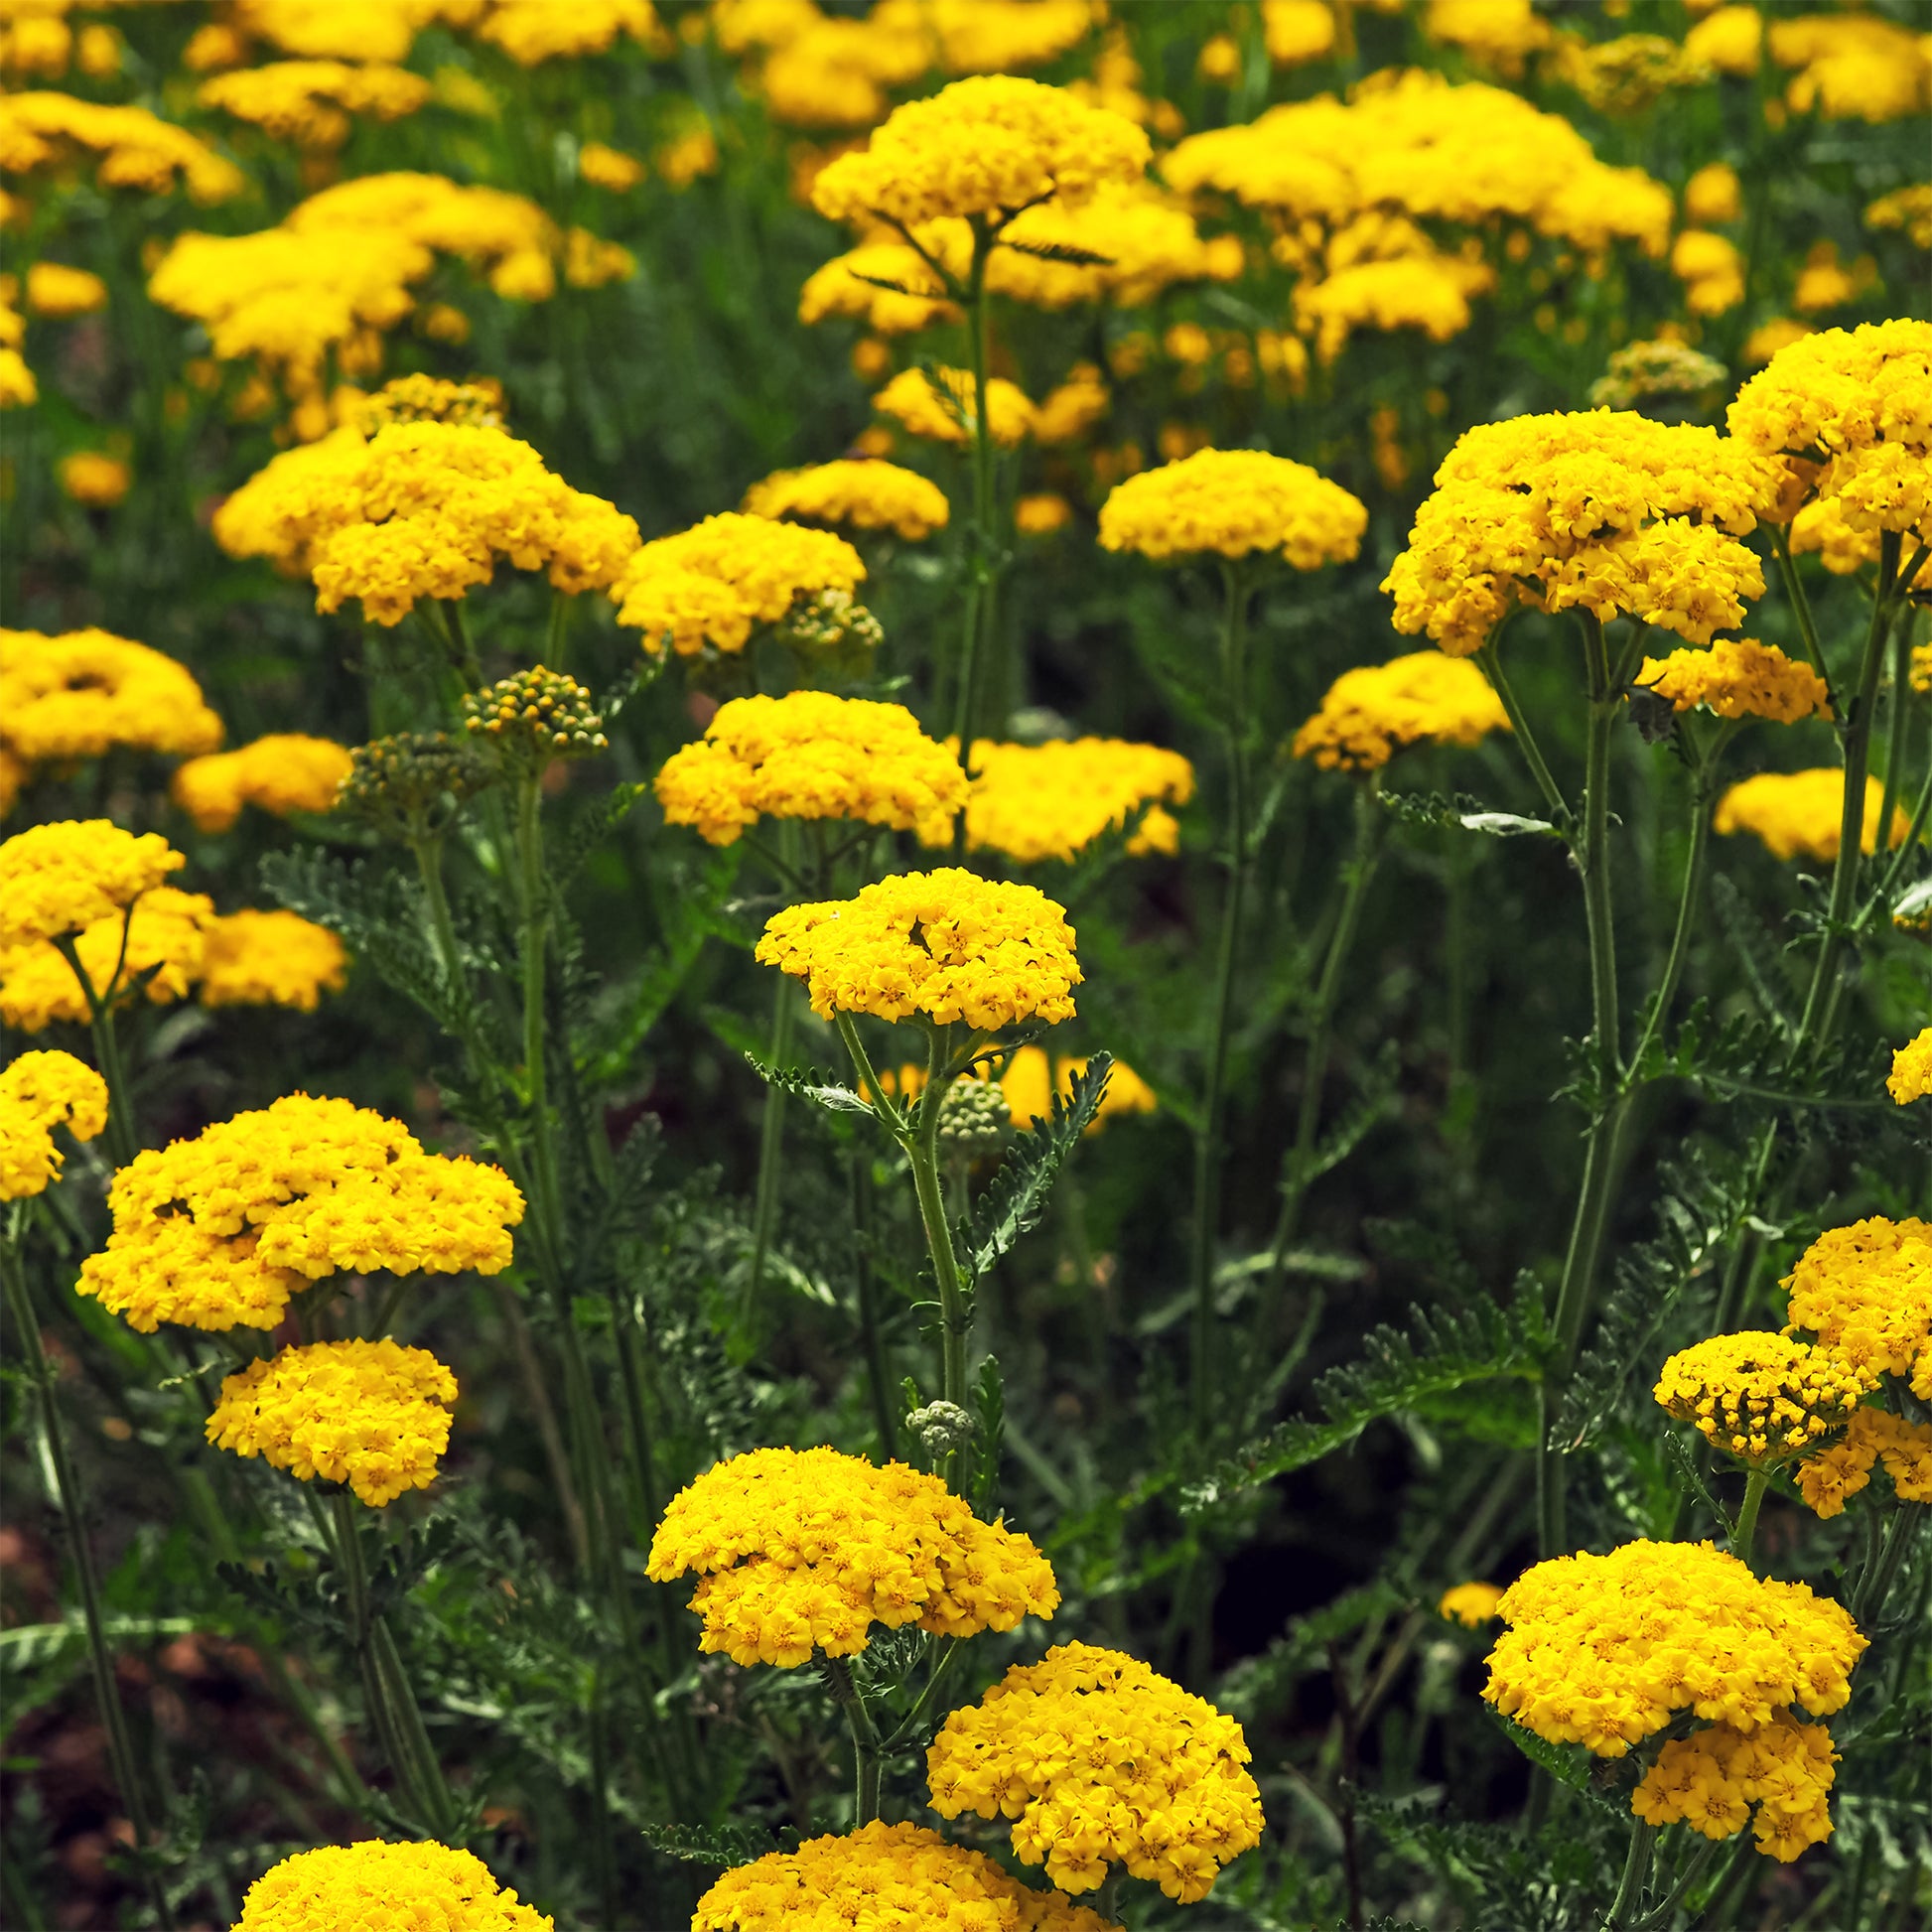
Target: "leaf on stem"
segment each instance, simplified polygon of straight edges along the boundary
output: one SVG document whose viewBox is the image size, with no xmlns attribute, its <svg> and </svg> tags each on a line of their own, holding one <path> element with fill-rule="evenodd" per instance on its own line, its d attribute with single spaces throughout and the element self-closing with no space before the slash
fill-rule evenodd
<svg viewBox="0 0 1932 1932">
<path fill-rule="evenodd" d="M 970 1284 L 991 1269 L 1038 1219 L 1059 1170 L 1097 1114 L 1114 1062 L 1111 1053 L 1095 1052 L 1085 1070 L 1073 1076 L 1071 1097 L 1052 1096 L 1052 1113 L 1013 1140 L 988 1190 L 975 1207 L 967 1231 L 967 1274 Z"/>
</svg>

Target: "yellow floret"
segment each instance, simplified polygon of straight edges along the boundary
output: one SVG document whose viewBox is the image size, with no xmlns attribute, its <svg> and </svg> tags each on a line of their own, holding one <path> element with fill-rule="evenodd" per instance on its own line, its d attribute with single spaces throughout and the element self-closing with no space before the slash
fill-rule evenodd
<svg viewBox="0 0 1932 1932">
<path fill-rule="evenodd" d="M 284 1859 L 251 1884 L 232 1932 L 344 1932 L 345 1928 L 388 1921 L 429 1932 L 554 1932 L 554 1920 L 517 1900 L 473 1854 L 426 1842 L 389 1843 L 372 1840 L 345 1846 L 327 1846 Z"/>
<path fill-rule="evenodd" d="M 234 823 L 245 805 L 253 804 L 282 817 L 292 812 L 324 813 L 333 807 L 340 784 L 352 767 L 348 749 L 332 741 L 300 734 L 273 734 L 231 752 L 196 759 L 177 768 L 170 793 L 204 831 L 223 831 Z"/>
<path fill-rule="evenodd" d="M 15 1057 L 0 1072 L 0 1201 L 42 1193 L 60 1174 L 66 1156 L 53 1137 L 56 1126 L 66 1126 L 77 1142 L 95 1139 L 105 1128 L 110 1097 L 102 1076 L 69 1053 L 54 1051 L 31 1051 Z"/>
<path fill-rule="evenodd" d="M 1208 552 L 1228 557 L 1276 556 L 1302 571 L 1354 558 L 1367 524 L 1367 509 L 1358 499 L 1306 465 L 1260 452 L 1205 450 L 1116 484 L 1100 511 L 1099 540 L 1109 550 L 1133 550 L 1161 561 Z"/>
</svg>

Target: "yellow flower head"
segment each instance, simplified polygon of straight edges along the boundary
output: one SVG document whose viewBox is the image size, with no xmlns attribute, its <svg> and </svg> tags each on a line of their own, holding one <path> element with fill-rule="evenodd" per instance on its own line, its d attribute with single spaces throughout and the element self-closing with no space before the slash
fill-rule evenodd
<svg viewBox="0 0 1932 1932">
<path fill-rule="evenodd" d="M 1840 850 L 1845 792 L 1843 771 L 1837 767 L 1822 767 L 1793 772 L 1762 772 L 1730 786 L 1719 800 L 1712 823 L 1719 834 L 1753 833 L 1777 859 L 1786 860 L 1801 856 L 1824 862 L 1834 861 Z M 1862 845 L 1866 855 L 1876 851 L 1882 787 L 1876 777 L 1867 775 Z M 1897 846 L 1910 827 L 1903 809 L 1896 806 L 1886 845 Z"/>
<path fill-rule="evenodd" d="M 1896 1050 L 1886 1084 L 1887 1090 L 1894 1102 L 1901 1106 L 1932 1094 L 1932 1027 L 1928 1027 Z"/>
<path fill-rule="evenodd" d="M 0 952 L 84 929 L 94 921 L 119 912 L 186 863 L 159 834 L 132 835 L 104 819 L 56 822 L 35 826 L 0 843 Z"/>
<path fill-rule="evenodd" d="M 1635 683 L 1669 701 L 1679 713 L 1702 706 L 1726 719 L 1753 717 L 1791 724 L 1814 716 L 1831 718 L 1828 686 L 1811 666 L 1753 638 L 1720 639 L 1707 649 L 1683 648 L 1661 659 L 1645 658 Z"/>
<path fill-rule="evenodd" d="M 828 590 L 850 593 L 868 574 L 858 551 L 837 535 L 756 515 L 726 512 L 708 518 L 693 528 L 643 545 L 616 577 L 609 594 L 618 605 L 618 622 L 642 629 L 644 649 L 657 655 L 667 643 L 681 655 L 696 655 L 708 644 L 730 654 L 743 651 L 757 626 L 778 622 L 801 601 Z"/>
<path fill-rule="evenodd" d="M 417 111 L 432 97 L 431 81 L 398 66 L 382 62 L 350 63 L 333 60 L 280 61 L 218 74 L 201 84 L 197 97 L 202 106 L 215 109 L 262 128 L 272 138 L 324 151 L 342 147 L 351 130 L 351 115 L 388 123 Z"/>
<path fill-rule="evenodd" d="M 976 439 L 978 422 L 976 381 L 970 371 L 941 366 L 931 373 L 921 367 L 901 371 L 874 396 L 874 408 L 898 421 L 914 436 L 961 446 Z M 1038 416 L 1035 405 L 1016 384 L 995 375 L 987 384 L 988 433 L 992 442 L 1003 449 L 1015 447 L 1033 433 Z"/>
<path fill-rule="evenodd" d="M 1725 74 L 1747 75 L 1757 72 L 1762 57 L 1763 20 L 1756 6 L 1732 3 L 1717 7 L 1687 32 L 1683 44 L 1686 57 Z"/>
<path fill-rule="evenodd" d="M 1779 348 L 1762 371 L 1745 383 L 1727 411 L 1732 438 L 1767 454 L 1825 457 L 1816 494 L 1835 500 L 1843 523 L 1853 530 L 1932 532 L 1932 322 L 1901 320 L 1809 333 Z"/>
<path fill-rule="evenodd" d="M 63 493 L 85 508 L 112 508 L 124 499 L 132 484 L 132 472 L 125 460 L 99 451 L 79 451 L 62 458 L 56 469 Z"/>
<path fill-rule="evenodd" d="M 1319 708 L 1299 730 L 1291 746 L 1294 757 L 1314 759 L 1320 767 L 1364 771 L 1381 768 L 1403 747 L 1427 741 L 1471 746 L 1491 731 L 1512 729 L 1498 697 L 1476 666 L 1436 650 L 1402 655 L 1383 665 L 1358 667 L 1343 673 L 1326 691 Z"/>
<path fill-rule="evenodd" d="M 207 928 L 199 992 L 202 1003 L 210 1008 L 232 1005 L 272 1005 L 314 1012 L 324 992 L 340 992 L 346 980 L 347 956 L 342 940 L 332 931 L 287 910 L 245 910 L 214 918 Z"/>
<path fill-rule="evenodd" d="M 761 816 L 846 819 L 904 830 L 933 823 L 948 827 L 966 798 L 966 780 L 952 752 L 926 737 L 905 707 L 801 690 L 776 698 L 762 695 L 729 701 L 719 708 L 702 739 L 677 751 L 656 775 L 655 793 L 669 823 L 693 825 L 714 845 L 730 845 Z"/>
<path fill-rule="evenodd" d="M 1822 1234 L 1805 1252 L 1783 1284 L 1788 1293 L 1787 1332 L 1804 1332 L 1863 1370 L 1909 1378 L 1911 1390 L 1923 1401 L 1932 1401 L 1932 1225 L 1911 1216 L 1899 1221 L 1874 1216 Z"/>
<path fill-rule="evenodd" d="M 1013 1819 L 1013 1848 L 1024 1864 L 1040 1864 L 1058 1888 L 1075 1893 L 1099 1888 L 1111 1863 L 1184 1903 L 1207 1896 L 1220 1867 L 1260 1841 L 1263 1807 L 1247 1765 L 1250 1755 L 1240 1725 L 1126 1654 L 1077 1642 L 1051 1648 L 1039 1664 L 1014 1666 L 979 1704 L 954 1710 L 934 1739 L 927 1756 L 930 1807 L 947 1820 L 967 1811 Z"/>
<path fill-rule="evenodd" d="M 1833 1833 L 1828 1804 L 1837 1758 L 1828 1728 L 1782 1716 L 1749 1730 L 1720 1723 L 1667 1741 L 1632 1796 L 1632 1813 L 1655 1828 L 1680 1821 L 1710 1840 L 1724 1840 L 1741 1830 L 1756 1806 L 1754 1833 L 1760 1853 L 1786 1863 Z"/>
<path fill-rule="evenodd" d="M 1508 1627 L 1489 1654 L 1490 1675 L 1481 1695 L 1506 1716 L 1553 1743 L 1581 1743 L 1597 1756 L 1616 1757 L 1664 1726 L 1678 1710 L 1749 1730 L 1770 1724 L 1796 1703 L 1817 1717 L 1841 1710 L 1850 1698 L 1849 1675 L 1867 1643 L 1840 1603 L 1814 1596 L 1808 1586 L 1756 1579 L 1746 1564 L 1709 1544 L 1667 1544 L 1639 1540 L 1601 1556 L 1583 1553 L 1537 1564 L 1505 1591 L 1497 1610 Z"/>
<path fill-rule="evenodd" d="M 1923 113 L 1932 95 L 1932 60 L 1915 28 L 1871 17 L 1811 14 L 1771 22 L 1768 41 L 1772 58 L 1780 67 L 1800 69 L 1787 85 L 1785 99 L 1797 113 L 1816 112 L 1826 119 L 1860 119 L 1875 124 Z"/>
<path fill-rule="evenodd" d="M 105 1129 L 108 1111 L 108 1091 L 100 1075 L 73 1056 L 60 1051 L 32 1051 L 19 1055 L 0 1070 L 0 1201 L 41 1193 L 60 1173 L 66 1157 L 54 1139 L 53 1129 L 64 1124 L 77 1141 L 91 1141 Z"/>
<path fill-rule="evenodd" d="M 1653 1390 L 1654 1399 L 1675 1419 L 1691 1422 L 1710 1443 L 1752 1467 L 1770 1467 L 1818 1448 L 1826 1437 L 1846 1427 L 1876 1376 L 1831 1352 L 1774 1332 L 1742 1332 L 1710 1337 L 1669 1357 Z"/>
<path fill-rule="evenodd" d="M 29 309 L 38 316 L 65 318 L 95 312 L 107 306 L 107 285 L 97 274 L 58 262 L 36 261 L 29 266 L 26 277 L 26 298 Z"/>
<path fill-rule="evenodd" d="M 667 39 L 649 0 L 574 0 L 562 8 L 547 0 L 495 0 L 477 30 L 479 38 L 491 41 L 520 66 L 530 68 L 552 59 L 575 59 L 608 53 L 621 32 L 647 49 L 662 50 Z"/>
<path fill-rule="evenodd" d="M 789 519 L 868 532 L 890 530 L 906 540 L 920 540 L 948 524 L 950 506 L 942 489 L 919 474 L 880 460 L 841 460 L 806 468 L 774 473 L 748 489 L 742 507 L 746 513 L 769 519 Z"/>
<path fill-rule="evenodd" d="M 387 1339 L 327 1341 L 290 1347 L 224 1379 L 219 1400 L 205 1429 L 207 1442 L 246 1457 L 257 1456 L 305 1481 L 321 1477 L 348 1484 L 363 1504 L 382 1507 L 406 1489 L 429 1487 L 447 1444 L 458 1387 L 454 1375 L 427 1350 L 403 1347 Z"/>
<path fill-rule="evenodd" d="M 1211 552 L 1235 559 L 1252 555 L 1279 556 L 1300 571 L 1354 558 L 1367 524 L 1367 509 L 1357 498 L 1305 465 L 1261 452 L 1203 450 L 1116 484 L 1100 510 L 1099 537 L 1105 549 L 1135 551 L 1159 561 Z"/>
<path fill-rule="evenodd" d="M 1846 577 L 1878 560 L 1881 547 L 1881 532 L 1848 523 L 1844 503 L 1834 494 L 1806 501 L 1796 512 L 1788 527 L 1789 545 L 1794 554 L 1818 554 L 1828 572 Z"/>
<path fill-rule="evenodd" d="M 1452 1587 L 1442 1595 L 1437 1607 L 1440 1615 L 1473 1629 L 1496 1617 L 1503 1592 L 1502 1587 L 1488 1582 L 1474 1581 Z"/>
<path fill-rule="evenodd" d="M 170 793 L 203 831 L 215 832 L 230 828 L 248 803 L 282 817 L 294 812 L 322 813 L 333 809 L 339 787 L 351 768 L 349 749 L 332 741 L 300 734 L 273 734 L 234 751 L 192 759 L 176 769 Z"/>
<path fill-rule="evenodd" d="M 197 203 L 209 204 L 231 199 L 248 185 L 240 169 L 189 131 L 136 106 L 102 104 L 52 91 L 26 91 L 0 96 L 0 163 L 9 174 L 23 174 L 57 166 L 82 151 L 98 157 L 94 180 L 101 189 L 123 188 L 150 195 L 166 195 L 182 184 Z"/>
<path fill-rule="evenodd" d="M 605 500 L 571 488 L 545 468 L 536 450 L 492 426 L 419 419 L 386 423 L 366 441 L 351 427 L 278 457 L 225 501 L 213 520 L 214 537 L 231 556 L 264 555 L 308 570 L 317 588 L 317 610 L 328 613 L 356 596 L 368 620 L 393 627 L 424 596 L 460 600 L 470 588 L 489 582 L 499 560 L 527 570 L 545 569 L 554 588 L 571 594 L 611 584 L 638 546 L 635 523 Z"/>
<path fill-rule="evenodd" d="M 636 157 L 601 142 L 589 142 L 584 145 L 578 154 L 578 170 L 581 180 L 614 193 L 625 193 L 636 187 L 648 174 L 647 166 Z"/>
<path fill-rule="evenodd" d="M 1238 279 L 1246 263 L 1237 237 L 1203 240 L 1190 213 L 1148 184 L 1140 181 L 1103 185 L 1090 199 L 1074 207 L 1057 200 L 1025 210 L 1006 226 L 987 266 L 988 291 L 1049 311 L 1108 300 L 1124 308 L 1150 305 L 1166 290 L 1180 283 Z M 1027 249 L 1071 249 L 1102 258 L 1096 262 L 1042 258 Z M 970 234 L 961 233 L 960 271 L 970 258 Z"/>
<path fill-rule="evenodd" d="M 1846 1436 L 1805 1460 L 1797 1470 L 1797 1482 L 1804 1499 L 1821 1518 L 1828 1519 L 1842 1513 L 1847 1500 L 1867 1487 L 1873 1466 L 1881 1461 L 1900 1501 L 1932 1502 L 1932 1425 L 1911 1422 L 1882 1408 L 1862 1407 L 1854 1414 Z"/>
<path fill-rule="evenodd" d="M 1007 1099 L 1013 1126 L 1023 1130 L 1051 1117 L 1054 1090 L 1046 1049 L 1038 1044 L 1026 1044 L 1012 1053 L 998 1081 Z M 1098 1133 L 1110 1118 L 1158 1111 L 1158 1100 L 1153 1090 L 1134 1069 L 1116 1060 L 1094 1118 L 1085 1131 L 1090 1135 Z M 1091 1061 L 1085 1056 L 1056 1057 L 1058 1098 L 1070 1100 L 1075 1076 L 1085 1073 Z"/>
<path fill-rule="evenodd" d="M 783 909 L 768 920 L 755 957 L 807 982 L 813 1011 L 828 1021 L 836 1013 L 866 1013 L 894 1022 L 918 1013 L 939 1026 L 962 1020 L 977 1031 L 992 1031 L 1028 1018 L 1054 1024 L 1074 1014 L 1072 990 L 1082 979 L 1064 909 L 1035 887 L 986 880 L 956 867 L 900 875 L 866 886 L 850 900 L 801 904 Z"/>
<path fill-rule="evenodd" d="M 968 849 L 999 851 L 1023 864 L 1071 860 L 1110 831 L 1118 831 L 1144 806 L 1148 806 L 1127 846 L 1132 854 L 1176 852 L 1179 827 L 1165 804 L 1184 805 L 1194 794 L 1194 771 L 1185 757 L 1161 747 L 1095 737 L 1030 745 L 975 740 L 971 756 L 972 786 L 965 810 Z M 921 829 L 927 844 L 943 843 L 951 829 L 942 822 Z"/>
<path fill-rule="evenodd" d="M 937 1478 L 893 1461 L 883 1468 L 829 1449 L 759 1449 L 716 1464 L 672 1499 L 653 1539 L 646 1574 L 662 1583 L 689 1572 L 699 1576 L 690 1605 L 703 1619 L 702 1651 L 727 1653 L 739 1664 L 802 1665 L 815 1653 L 848 1657 L 866 1648 L 873 1623 L 957 1637 L 1015 1627 L 1028 1613 L 1050 1618 L 1060 1599 L 1051 1567 L 1027 1536 L 981 1520 Z"/>
<path fill-rule="evenodd" d="M 1133 181 L 1143 174 L 1152 155 L 1147 135 L 1124 116 L 1085 104 L 1066 91 L 1010 75 L 996 74 L 956 81 L 931 97 L 902 104 L 873 134 L 866 149 L 840 157 L 819 173 L 812 189 L 813 207 L 836 221 L 878 215 L 908 225 L 947 215 L 987 216 L 996 227 L 1018 210 L 1056 195 L 1064 206 L 1078 205 L 1104 183 Z"/>
<path fill-rule="evenodd" d="M 849 1835 L 806 1840 L 793 1852 L 775 1852 L 725 1872 L 699 1900 L 691 1932 L 844 1932 L 861 1924 L 872 1932 L 1120 1932 L 1110 1921 L 1054 1892 L 1035 1892 L 1010 1876 L 986 1855 L 954 1846 L 929 1829 L 875 1820 Z"/>
<path fill-rule="evenodd" d="M 272 1867 L 249 1888 L 233 1932 L 343 1932 L 343 1928 L 380 1922 L 382 1917 L 429 1932 L 553 1932 L 554 1920 L 519 1902 L 514 1890 L 503 1889 L 476 1856 L 431 1842 L 388 1843 L 372 1840 L 345 1846 L 330 1846 L 294 1855 Z"/>
<path fill-rule="evenodd" d="M 428 1154 L 400 1124 L 342 1100 L 295 1095 L 207 1128 L 201 1135 L 141 1154 L 117 1173 L 108 1198 L 114 1224 L 105 1249 L 84 1261 L 77 1289 L 146 1333 L 165 1320 L 210 1330 L 278 1326 L 292 1295 L 337 1271 L 498 1274 L 511 1260 L 511 1229 L 523 1218 L 523 1197 L 498 1169 Z"/>
<path fill-rule="evenodd" d="M 923 256 L 909 243 L 874 237 L 826 261 L 807 278 L 800 291 L 798 319 L 808 326 L 833 316 L 854 318 L 882 337 L 911 334 L 939 321 L 956 321 L 960 312 Z M 916 231 L 921 248 L 950 268 L 963 273 L 970 250 L 970 230 L 961 222 L 934 222 Z"/>
<path fill-rule="evenodd" d="M 1907 185 L 1877 199 L 1865 207 L 1863 218 L 1865 226 L 1876 231 L 1902 230 L 1913 246 L 1921 250 L 1932 250 L 1932 182 Z"/>
<path fill-rule="evenodd" d="M 1688 220 L 1701 224 L 1725 223 L 1737 219 L 1742 207 L 1741 182 L 1734 168 L 1724 162 L 1714 162 L 1699 169 L 1688 179 L 1684 191 L 1684 210 Z"/>
<path fill-rule="evenodd" d="M 158 1006 L 186 998 L 203 971 L 208 932 L 215 919 L 213 903 L 207 896 L 160 885 L 147 891 L 127 912 L 111 911 L 90 922 L 73 939 L 74 950 L 98 1001 L 111 1005 L 133 998 L 137 985 L 148 1002 Z M 40 1032 L 55 1020 L 83 1024 L 91 1017 L 86 996 L 69 961 L 51 940 L 0 950 L 0 1020 L 23 1032 Z"/>
<path fill-rule="evenodd" d="M 1451 449 L 1383 587 L 1394 594 L 1396 629 L 1427 634 L 1454 656 L 1475 653 L 1509 611 L 1524 605 L 1554 613 L 1582 607 L 1605 621 L 1622 612 L 1701 643 L 1742 621 L 1744 601 L 1762 595 L 1758 558 L 1737 540 L 1776 505 L 1778 473 L 1771 463 L 1742 444 L 1697 425 L 1663 425 L 1633 412 L 1600 411 L 1523 416 L 1472 428 Z"/>
<path fill-rule="evenodd" d="M 117 746 L 192 756 L 211 751 L 221 742 L 222 726 L 187 667 L 141 643 L 92 628 L 53 635 L 32 631 L 0 629 L 0 742 L 25 761 L 93 758 Z"/>
</svg>

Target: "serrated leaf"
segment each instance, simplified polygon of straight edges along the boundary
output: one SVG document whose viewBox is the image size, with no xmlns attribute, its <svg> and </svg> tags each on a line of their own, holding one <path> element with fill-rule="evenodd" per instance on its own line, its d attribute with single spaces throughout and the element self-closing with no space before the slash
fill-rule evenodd
<svg viewBox="0 0 1932 1932">
<path fill-rule="evenodd" d="M 1531 835 L 1561 836 L 1556 826 L 1550 821 L 1505 812 L 1478 811 L 1458 814 L 1457 822 L 1465 829 L 1499 837 Z"/>
<path fill-rule="evenodd" d="M 1407 1330 L 1380 1325 L 1364 1339 L 1364 1359 L 1329 1371 L 1311 1389 L 1311 1405 L 1318 1414 L 1286 1422 L 1181 1487 L 1182 1513 L 1198 1516 L 1248 1489 L 1316 1460 L 1353 1441 L 1372 1423 L 1472 1382 L 1499 1377 L 1533 1378 L 1540 1373 L 1545 1337 L 1540 1310 L 1532 1294 L 1520 1291 L 1510 1307 L 1485 1299 L 1465 1309 L 1433 1312 L 1413 1307 Z"/>
<path fill-rule="evenodd" d="M 969 1274 L 975 1279 L 986 1274 L 1036 1222 L 1058 1172 L 1096 1115 L 1114 1063 L 1112 1055 L 1102 1049 L 1073 1080 L 1070 1097 L 1052 1096 L 1052 1113 L 1013 1140 L 989 1188 L 973 1210 L 969 1230 Z"/>
<path fill-rule="evenodd" d="M 1117 265 L 1115 259 L 1072 244 L 1052 242 L 1031 242 L 1003 237 L 998 245 L 1036 259 L 1072 266 L 1093 267 L 1113 267 Z"/>
<path fill-rule="evenodd" d="M 875 1111 L 861 1095 L 837 1082 L 832 1076 L 817 1069 L 802 1070 L 774 1067 L 748 1051 L 744 1057 L 761 1079 L 787 1093 L 837 1112 L 871 1114 Z"/>
<path fill-rule="evenodd" d="M 701 1827 L 672 1824 L 643 1826 L 642 1837 L 661 1855 L 681 1861 L 732 1867 L 754 1862 L 778 1848 L 770 1833 L 735 1821 L 718 1827 Z"/>
</svg>

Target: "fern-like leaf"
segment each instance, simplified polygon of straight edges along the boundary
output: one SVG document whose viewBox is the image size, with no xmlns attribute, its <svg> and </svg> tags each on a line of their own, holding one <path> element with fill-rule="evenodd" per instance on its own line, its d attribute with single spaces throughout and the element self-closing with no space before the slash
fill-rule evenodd
<svg viewBox="0 0 1932 1932">
<path fill-rule="evenodd" d="M 1030 242 L 1003 238 L 999 245 L 1033 258 L 1065 265 L 1087 267 L 1112 267 L 1116 265 L 1115 259 L 1072 244 L 1052 242 Z"/>
<path fill-rule="evenodd" d="M 1485 1299 L 1462 1310 L 1433 1312 L 1413 1307 L 1407 1330 L 1382 1325 L 1365 1337 L 1363 1360 L 1328 1371 L 1311 1390 L 1313 1415 L 1287 1421 L 1181 1488 L 1181 1510 L 1192 1517 L 1203 1514 L 1247 1489 L 1313 1462 L 1350 1443 L 1373 1423 L 1476 1381 L 1502 1377 L 1531 1378 L 1539 1373 L 1546 1343 L 1541 1314 L 1532 1296 L 1520 1294 L 1510 1308 Z"/>
<path fill-rule="evenodd" d="M 655 1851 L 666 1857 L 685 1862 L 729 1867 L 748 1863 L 779 1848 L 770 1833 L 738 1822 L 711 1828 L 669 1824 L 644 1826 L 642 1835 Z"/>
<path fill-rule="evenodd" d="M 1058 1172 L 1097 1113 L 1114 1062 L 1110 1052 L 1095 1052 L 1087 1068 L 1073 1079 L 1070 1097 L 1053 1096 L 1051 1115 L 1013 1141 L 993 1181 L 971 1216 L 968 1245 L 970 1273 L 976 1280 L 993 1267 L 1038 1219 Z"/>
<path fill-rule="evenodd" d="M 747 1051 L 745 1059 L 763 1080 L 789 1094 L 836 1112 L 872 1114 L 872 1106 L 855 1091 L 837 1082 L 833 1076 L 818 1069 L 777 1068 Z"/>
</svg>

